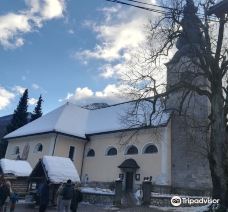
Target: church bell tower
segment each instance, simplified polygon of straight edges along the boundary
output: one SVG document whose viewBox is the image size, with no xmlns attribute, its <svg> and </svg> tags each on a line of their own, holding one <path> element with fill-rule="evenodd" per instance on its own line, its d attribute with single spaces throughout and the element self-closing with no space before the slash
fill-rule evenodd
<svg viewBox="0 0 228 212">
<path fill-rule="evenodd" d="M 167 108 L 173 111 L 172 121 L 171 125 L 172 129 L 172 162 L 172 187 L 174 188 L 174 192 L 185 193 L 193 192 L 193 194 L 200 194 L 211 188 L 211 180 L 207 156 L 208 130 L 207 132 L 209 109 L 210 105 L 206 96 L 200 95 L 191 88 L 194 86 L 206 89 L 209 84 L 206 78 L 203 74 L 203 70 L 201 70 L 197 64 L 199 61 L 197 55 L 205 45 L 204 37 L 202 32 L 201 21 L 197 15 L 197 9 L 194 4 L 193 0 L 187 0 L 183 13 L 183 18 L 181 22 L 182 27 L 182 31 L 176 43 L 177 51 L 169 63 L 166 64 L 167 68 L 167 91 L 173 90 L 167 98 Z M 174 89 L 181 85 L 179 89 Z"/>
</svg>

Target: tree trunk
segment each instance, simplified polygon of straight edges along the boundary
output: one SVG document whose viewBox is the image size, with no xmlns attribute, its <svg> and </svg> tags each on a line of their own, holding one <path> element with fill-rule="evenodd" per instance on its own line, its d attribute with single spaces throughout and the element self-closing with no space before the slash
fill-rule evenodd
<svg viewBox="0 0 228 212">
<path fill-rule="evenodd" d="M 226 159 L 226 153 L 227 149 L 226 142 L 226 131 L 225 124 L 224 105 L 224 101 L 222 95 L 223 94 L 221 82 L 218 81 L 212 87 L 211 111 L 211 138 L 210 142 L 209 161 L 210 168 L 213 186 L 213 190 L 212 197 L 216 199 L 220 199 L 220 203 L 223 208 L 227 208 L 228 208 L 227 197 L 228 192 L 227 184 L 227 178 L 225 169 L 226 165 L 225 163 Z M 220 210 L 223 211 L 227 211 L 224 209 Z"/>
</svg>

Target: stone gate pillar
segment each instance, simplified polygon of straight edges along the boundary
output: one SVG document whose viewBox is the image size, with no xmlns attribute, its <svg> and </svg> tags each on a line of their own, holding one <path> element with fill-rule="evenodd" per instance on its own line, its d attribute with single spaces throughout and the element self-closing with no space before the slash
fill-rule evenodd
<svg viewBox="0 0 228 212">
<path fill-rule="evenodd" d="M 142 185 L 143 199 L 142 197 L 143 203 L 143 205 L 149 205 L 151 201 L 151 194 L 152 182 L 150 181 L 144 181 Z"/>
<path fill-rule="evenodd" d="M 122 187 L 123 187 L 122 184 L 123 184 L 121 179 L 119 179 L 115 181 L 115 192 L 114 205 L 119 206 L 121 205 L 121 202 L 123 190 Z"/>
</svg>

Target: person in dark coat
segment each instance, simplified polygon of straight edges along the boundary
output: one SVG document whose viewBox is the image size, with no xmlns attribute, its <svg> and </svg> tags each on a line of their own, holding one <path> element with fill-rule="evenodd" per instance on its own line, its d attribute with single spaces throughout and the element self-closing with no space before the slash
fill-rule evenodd
<svg viewBox="0 0 228 212">
<path fill-rule="evenodd" d="M 49 182 L 47 182 L 45 181 L 41 186 L 39 190 L 40 203 L 39 212 L 45 212 L 48 206 L 49 202 Z"/>
<path fill-rule="evenodd" d="M 70 179 L 69 179 L 66 184 L 66 186 L 65 184 L 61 193 L 62 199 L 61 206 L 61 210 L 59 211 L 64 212 L 69 212 L 70 210 L 71 201 L 73 196 L 73 189 L 74 191 L 73 185 Z"/>
<path fill-rule="evenodd" d="M 8 196 L 9 197 L 10 195 L 10 190 L 7 185 L 3 176 L 1 176 L 0 179 L 0 212 L 1 212 L 3 211 L 3 207 Z"/>
<path fill-rule="evenodd" d="M 70 208 L 72 212 L 77 212 L 78 205 L 82 200 L 83 199 L 82 194 L 79 188 L 79 185 L 76 185 L 74 190 L 73 192 L 73 196 L 71 201 L 71 205 Z"/>
</svg>

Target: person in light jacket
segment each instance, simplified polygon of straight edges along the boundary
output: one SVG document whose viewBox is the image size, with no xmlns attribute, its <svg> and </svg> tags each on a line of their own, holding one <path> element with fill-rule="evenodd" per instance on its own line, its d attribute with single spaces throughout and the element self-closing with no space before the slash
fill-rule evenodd
<svg viewBox="0 0 228 212">
<path fill-rule="evenodd" d="M 58 189 L 57 192 L 57 211 L 60 212 L 61 211 L 62 199 L 62 193 L 64 186 L 64 184 L 61 184 Z"/>
</svg>

